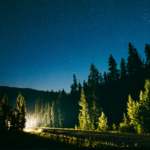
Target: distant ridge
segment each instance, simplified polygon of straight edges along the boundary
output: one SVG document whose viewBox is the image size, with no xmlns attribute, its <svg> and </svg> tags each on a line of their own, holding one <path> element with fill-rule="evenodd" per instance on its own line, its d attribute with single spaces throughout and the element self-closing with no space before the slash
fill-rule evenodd
<svg viewBox="0 0 150 150">
<path fill-rule="evenodd" d="M 0 88 L 11 88 L 22 89 L 26 89 L 39 91 L 48 92 L 46 91 L 40 90 L 29 88 L 24 88 L 16 87 L 4 86 L 0 86 Z"/>
<path fill-rule="evenodd" d="M 20 91 L 25 100 L 27 109 L 27 112 L 32 111 L 34 111 L 35 105 L 35 101 L 40 97 L 44 97 L 46 95 L 47 91 L 41 91 L 33 89 L 27 88 L 10 87 L 9 87 L 7 86 L 0 86 L 0 101 L 1 101 L 5 93 L 8 97 L 8 104 L 11 106 L 16 107 L 16 100 L 19 93 Z"/>
</svg>

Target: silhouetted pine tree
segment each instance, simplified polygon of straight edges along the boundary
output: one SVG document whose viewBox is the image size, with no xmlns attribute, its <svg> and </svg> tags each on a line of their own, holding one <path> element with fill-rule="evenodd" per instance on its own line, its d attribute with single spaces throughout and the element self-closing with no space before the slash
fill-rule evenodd
<svg viewBox="0 0 150 150">
<path fill-rule="evenodd" d="M 98 71 L 94 65 L 93 62 L 90 67 L 90 73 L 88 77 L 88 84 L 91 88 L 91 86 L 95 86 L 96 84 L 97 81 L 98 83 Z"/>
<path fill-rule="evenodd" d="M 128 53 L 129 55 L 127 59 L 128 60 L 127 63 L 127 68 L 128 74 L 129 76 L 133 75 L 134 71 L 134 45 L 133 47 L 131 43 L 129 43 L 129 49 Z"/>
<path fill-rule="evenodd" d="M 71 86 L 71 93 L 74 92 L 78 91 L 77 90 L 77 80 L 75 74 L 73 74 L 73 84 Z"/>
<path fill-rule="evenodd" d="M 73 76 L 73 84 L 71 86 L 71 91 L 69 97 L 70 98 L 69 105 L 71 106 L 72 104 L 73 107 L 69 107 L 70 111 L 69 109 L 70 115 L 70 119 L 69 119 L 73 126 L 78 120 L 78 118 L 76 117 L 78 114 L 78 108 L 79 110 L 78 102 L 80 98 L 78 94 L 78 92 L 77 87 L 78 89 L 77 80 L 75 74 Z"/>
<path fill-rule="evenodd" d="M 138 52 L 137 52 L 136 48 L 134 48 L 130 42 L 129 44 L 129 52 L 128 53 L 129 55 L 127 61 L 128 59 L 127 66 L 128 74 L 129 76 L 133 75 L 136 71 L 140 70 L 140 68 L 141 68 L 143 64 L 140 57 L 139 56 Z"/>
<path fill-rule="evenodd" d="M 99 72 L 96 68 L 96 75 L 95 79 L 96 83 L 96 88 L 98 88 L 100 82 L 99 79 L 100 79 L 99 76 Z"/>
<path fill-rule="evenodd" d="M 99 92 L 98 87 L 99 89 L 99 75 L 98 75 L 99 73 L 97 69 L 96 68 L 92 62 L 92 64 L 90 68 L 90 73 L 88 77 L 88 85 L 89 85 L 87 97 L 87 101 L 89 105 L 90 115 L 92 125 L 91 123 L 91 125 L 93 129 L 98 126 L 97 125 L 97 124 L 99 115 L 97 114 L 101 113 L 101 107 L 102 107 L 98 97 Z"/>
<path fill-rule="evenodd" d="M 110 80 L 115 81 L 117 81 L 119 78 L 119 70 L 115 67 L 117 67 L 117 64 L 112 55 L 110 55 L 109 60 L 108 62 L 110 67 L 109 68 L 108 70 L 110 71 Z"/>
<path fill-rule="evenodd" d="M 121 61 L 120 66 L 121 71 L 120 72 L 121 79 L 125 79 L 127 75 L 127 71 L 125 61 L 122 57 Z"/>
</svg>

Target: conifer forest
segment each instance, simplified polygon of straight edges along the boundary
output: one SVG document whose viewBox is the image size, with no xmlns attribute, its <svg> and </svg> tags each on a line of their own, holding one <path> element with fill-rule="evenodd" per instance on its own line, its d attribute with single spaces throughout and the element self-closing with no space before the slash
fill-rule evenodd
<svg viewBox="0 0 150 150">
<path fill-rule="evenodd" d="M 139 56 L 137 49 L 130 42 L 128 45 L 128 56 L 127 61 L 120 57 L 120 70 L 117 69 L 117 64 L 115 60 L 111 54 L 108 60 L 108 65 L 109 67 L 108 72 L 99 72 L 96 68 L 96 66 L 92 63 L 90 67 L 90 71 L 87 82 L 84 79 L 83 83 L 77 82 L 77 78 L 75 74 L 73 74 L 73 82 L 71 86 L 71 92 L 67 93 L 63 90 L 58 92 L 48 91 L 46 92 L 46 96 L 39 96 L 39 98 L 35 100 L 35 107 L 33 111 L 26 112 L 26 100 L 20 92 L 16 100 L 16 108 L 12 108 L 12 107 L 8 105 L 8 101 L 7 92 L 4 96 L 0 104 L 0 126 L 14 127 L 17 131 L 20 127 L 21 130 L 26 127 L 39 127 L 62 128 L 74 128 L 77 130 L 104 131 L 117 130 L 123 132 L 136 133 L 140 134 L 145 133 L 150 133 L 150 64 L 150 45 L 148 44 L 145 45 L 145 50 L 146 60 L 141 60 L 141 56 Z"/>
</svg>

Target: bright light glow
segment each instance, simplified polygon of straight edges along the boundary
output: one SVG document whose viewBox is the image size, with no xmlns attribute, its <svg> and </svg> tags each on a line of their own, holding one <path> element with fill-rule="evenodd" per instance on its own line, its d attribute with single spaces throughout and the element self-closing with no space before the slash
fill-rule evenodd
<svg viewBox="0 0 150 150">
<path fill-rule="evenodd" d="M 25 128 L 24 131 L 27 132 L 34 132 L 32 131 L 37 132 L 42 132 L 44 130 L 40 129 L 37 130 L 33 129 Z"/>
<path fill-rule="evenodd" d="M 31 129 L 29 129 L 25 128 L 24 131 L 27 132 L 35 131 L 37 130 Z"/>
<path fill-rule="evenodd" d="M 38 132 L 42 132 L 43 130 L 42 129 L 38 129 Z"/>
<path fill-rule="evenodd" d="M 8 126 L 10 129 L 10 121 L 8 121 Z"/>
</svg>

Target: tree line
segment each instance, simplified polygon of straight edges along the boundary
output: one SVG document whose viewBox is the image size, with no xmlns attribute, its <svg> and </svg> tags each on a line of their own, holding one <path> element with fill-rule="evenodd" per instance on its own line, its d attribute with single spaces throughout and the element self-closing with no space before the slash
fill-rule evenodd
<svg viewBox="0 0 150 150">
<path fill-rule="evenodd" d="M 148 44 L 145 45 L 145 50 L 146 60 L 141 60 L 141 57 L 138 53 L 137 49 L 129 42 L 128 49 L 128 54 L 127 63 L 124 58 L 121 58 L 120 67 L 120 71 L 117 67 L 117 63 L 111 54 L 108 60 L 108 72 L 100 73 L 93 63 L 92 63 L 90 67 L 90 71 L 87 82 L 84 80 L 82 85 L 78 81 L 74 73 L 73 76 L 73 83 L 70 87 L 72 92 L 67 93 L 63 90 L 58 92 L 54 92 L 52 91 L 48 92 L 46 97 L 42 97 L 36 100 L 35 105 L 35 110 L 33 114 L 28 113 L 29 120 L 33 120 L 26 123 L 34 126 L 63 127 L 74 127 L 75 123 L 77 128 L 89 130 L 102 129 L 101 122 L 104 122 L 105 126 L 112 129 L 120 128 L 120 130 L 125 131 L 148 132 L 144 126 L 145 122 L 141 119 L 140 115 L 148 114 L 147 121 L 150 117 L 149 110 L 149 103 L 146 99 L 146 93 L 142 95 L 144 100 L 134 101 L 131 99 L 139 99 L 138 93 L 144 90 L 144 83 L 149 88 L 148 80 L 150 75 L 150 45 Z M 86 101 L 82 102 L 80 100 L 85 98 Z M 84 119 L 86 114 L 88 114 L 86 119 Z M 123 123 L 122 120 L 122 114 L 123 116 Z"/>
</svg>

